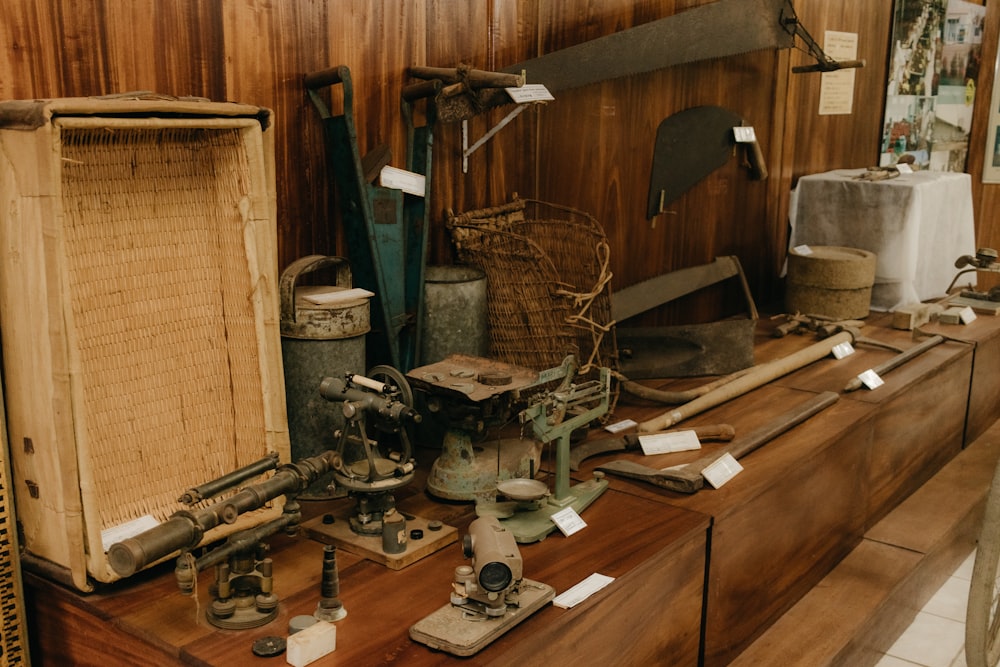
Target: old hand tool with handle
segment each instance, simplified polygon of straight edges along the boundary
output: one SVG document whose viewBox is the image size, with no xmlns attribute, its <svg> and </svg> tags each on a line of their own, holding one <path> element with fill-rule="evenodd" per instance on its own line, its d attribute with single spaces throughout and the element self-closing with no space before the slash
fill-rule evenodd
<svg viewBox="0 0 1000 667">
<path fill-rule="evenodd" d="M 639 436 L 634 434 L 628 434 L 612 438 L 605 438 L 583 443 L 573 448 L 569 457 L 570 469 L 574 471 L 578 470 L 581 462 L 587 458 L 601 454 L 614 452 L 635 450 L 641 448 Z M 660 433 L 673 433 L 692 430 L 699 441 L 731 441 L 735 436 L 735 429 L 729 424 L 712 425 L 693 427 L 689 429 L 678 429 L 666 431 Z"/>
<path fill-rule="evenodd" d="M 790 355 L 757 366 L 750 372 L 698 398 L 639 424 L 638 432 L 653 432 L 669 428 L 683 420 L 744 394 L 769 382 L 804 367 L 829 355 L 838 344 L 854 342 L 854 334 L 848 331 L 842 331 Z"/>
<path fill-rule="evenodd" d="M 630 461 L 624 460 L 614 461 L 598 467 L 598 470 L 651 483 L 662 488 L 683 493 L 693 493 L 705 486 L 702 471 L 728 453 L 737 459 L 753 451 L 835 403 L 840 398 L 836 392 L 824 392 L 776 418 L 769 423 L 736 440 L 720 451 L 714 452 L 685 465 L 661 470 Z"/>
</svg>

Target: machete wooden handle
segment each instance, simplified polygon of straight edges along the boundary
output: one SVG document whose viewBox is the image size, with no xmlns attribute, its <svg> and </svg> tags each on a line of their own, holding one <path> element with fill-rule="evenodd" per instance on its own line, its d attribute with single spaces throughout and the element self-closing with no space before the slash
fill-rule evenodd
<svg viewBox="0 0 1000 667">
<path fill-rule="evenodd" d="M 762 150 L 758 141 L 747 142 L 747 158 L 750 168 L 751 178 L 759 181 L 768 179 L 768 172 L 764 155 Z"/>
</svg>

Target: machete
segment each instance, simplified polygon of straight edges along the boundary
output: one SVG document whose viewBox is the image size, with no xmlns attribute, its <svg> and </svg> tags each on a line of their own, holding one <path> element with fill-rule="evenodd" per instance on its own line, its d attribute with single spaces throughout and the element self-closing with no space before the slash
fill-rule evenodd
<svg viewBox="0 0 1000 667">
<path fill-rule="evenodd" d="M 571 450 L 569 459 L 571 470 L 577 471 L 581 462 L 587 458 L 600 454 L 613 452 L 637 450 L 641 448 L 638 434 L 627 434 L 619 437 L 600 439 L 582 443 Z M 720 424 L 707 426 L 694 427 L 690 429 L 674 429 L 660 433 L 675 433 L 690 430 L 694 432 L 699 441 L 731 441 L 735 436 L 735 430 L 730 424 Z M 660 435 L 658 434 L 642 434 L 646 435 Z"/>
<path fill-rule="evenodd" d="M 718 106 L 696 106 L 673 114 L 662 121 L 658 127 L 654 147 L 647 207 L 647 219 L 651 219 L 664 211 L 666 206 L 674 201 L 700 181 L 730 160 L 738 143 L 746 145 L 746 157 L 753 180 L 763 180 L 768 177 L 762 150 L 751 127 L 747 127 L 741 115 Z M 735 128 L 742 128 L 749 132 L 749 138 L 741 140 L 737 137 Z"/>
<path fill-rule="evenodd" d="M 733 442 L 722 450 L 714 452 L 685 465 L 662 469 L 653 468 L 627 460 L 614 461 L 596 468 L 597 470 L 647 482 L 668 490 L 684 493 L 694 493 L 704 486 L 703 470 L 726 454 L 730 454 L 737 459 L 751 452 L 835 403 L 840 398 L 837 393 L 828 391 L 822 393 L 781 415 L 762 427 Z"/>
</svg>

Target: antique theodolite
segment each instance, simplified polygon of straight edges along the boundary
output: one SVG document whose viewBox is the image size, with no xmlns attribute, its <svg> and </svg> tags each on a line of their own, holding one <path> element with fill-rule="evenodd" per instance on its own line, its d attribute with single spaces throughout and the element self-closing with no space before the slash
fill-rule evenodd
<svg viewBox="0 0 1000 667">
<path fill-rule="evenodd" d="M 333 543 L 394 569 L 400 569 L 456 540 L 458 531 L 453 527 L 397 510 L 394 492 L 412 481 L 415 471 L 409 428 L 423 420 L 413 406 L 413 395 L 406 378 L 392 367 L 376 366 L 365 376 L 349 374 L 342 378 L 328 377 L 321 382 L 320 393 L 323 398 L 341 405 L 345 419 L 345 427 L 336 434 L 335 452 L 340 463 L 333 470 L 333 486 L 347 492 L 355 501 L 353 513 L 346 518 L 333 512 L 306 522 L 304 526 L 312 537 L 320 541 Z"/>
<path fill-rule="evenodd" d="M 189 490 L 181 496 L 180 501 L 189 505 L 227 493 L 246 480 L 271 470 L 275 473 L 203 508 L 179 511 L 157 526 L 110 546 L 108 553 L 109 563 L 118 575 L 126 577 L 179 551 L 175 572 L 179 588 L 186 594 L 193 592 L 198 572 L 214 565 L 216 574 L 211 590 L 213 602 L 205 611 L 207 620 L 215 626 L 228 629 L 246 629 L 266 624 L 276 617 L 278 601 L 272 592 L 273 571 L 264 539 L 283 530 L 293 534 L 301 520 L 301 508 L 295 497 L 322 475 L 341 466 L 339 453 L 327 451 L 295 463 L 278 465 L 277 455 L 269 456 L 215 480 Z M 259 509 L 280 496 L 286 496 L 281 515 L 277 518 L 229 536 L 225 543 L 197 558 L 193 554 L 208 531 L 224 523 L 233 523 L 240 514 Z"/>
<path fill-rule="evenodd" d="M 392 492 L 412 481 L 415 468 L 407 427 L 422 420 L 413 407 L 412 393 L 404 377 L 390 366 L 372 368 L 367 377 L 348 373 L 344 378 L 328 377 L 320 385 L 320 396 L 332 402 L 341 402 L 346 424 L 338 434 L 335 450 L 342 464 L 333 470 L 334 484 L 348 491 L 357 501 L 355 514 L 349 520 L 351 530 L 362 535 L 381 535 L 383 531 L 383 517 L 395 510 L 395 500 Z"/>
<path fill-rule="evenodd" d="M 555 596 L 555 590 L 550 586 L 523 577 L 523 561 L 513 535 L 494 517 L 481 517 L 472 522 L 463 541 L 464 556 L 472 559 L 471 565 L 456 566 L 451 587 L 450 602 L 412 626 L 409 633 L 414 640 L 459 656 L 473 655 L 540 608 Z"/>
<path fill-rule="evenodd" d="M 390 491 L 412 480 L 413 463 L 409 456 L 409 442 L 403 432 L 400 451 L 384 455 L 365 429 L 364 415 L 373 415 L 374 427 L 384 432 L 402 432 L 405 424 L 419 420 L 419 415 L 412 409 L 405 380 L 390 368 L 375 368 L 371 378 L 353 375 L 344 379 L 326 378 L 319 391 L 327 400 L 342 401 L 348 422 L 335 448 L 294 463 L 279 465 L 276 453 L 183 493 L 178 500 L 191 508 L 177 512 L 157 526 L 109 547 L 109 565 L 124 578 L 179 551 L 175 573 L 181 592 L 192 593 L 199 572 L 214 565 L 216 574 L 211 589 L 213 600 L 205 612 L 207 620 L 218 627 L 229 629 L 253 628 L 268 623 L 276 617 L 278 602 L 272 591 L 273 569 L 265 539 L 281 531 L 296 533 L 302 518 L 297 496 L 320 477 L 332 472 L 335 480 L 351 492 L 360 493 L 357 512 L 350 523 L 360 532 L 382 529 L 382 518 L 394 505 Z M 243 513 L 259 509 L 280 496 L 286 497 L 279 517 L 229 536 L 224 543 L 198 557 L 193 556 L 208 531 L 224 523 L 231 524 Z M 273 475 L 228 495 L 240 484 L 274 469 Z M 214 498 L 222 498 L 204 508 L 193 507 Z"/>
</svg>

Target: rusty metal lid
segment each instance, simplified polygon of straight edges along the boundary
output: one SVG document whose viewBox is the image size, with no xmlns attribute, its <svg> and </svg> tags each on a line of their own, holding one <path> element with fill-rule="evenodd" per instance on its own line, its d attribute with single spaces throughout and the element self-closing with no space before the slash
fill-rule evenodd
<svg viewBox="0 0 1000 667">
<path fill-rule="evenodd" d="M 350 267 L 346 259 L 333 256 L 311 255 L 297 260 L 287 267 L 282 274 L 279 287 L 281 312 L 280 327 L 281 335 L 289 338 L 319 340 L 333 340 L 350 338 L 366 334 L 370 329 L 369 298 L 373 293 L 352 287 Z M 300 275 L 328 267 L 337 267 L 337 285 L 301 286 L 296 284 Z"/>
</svg>

